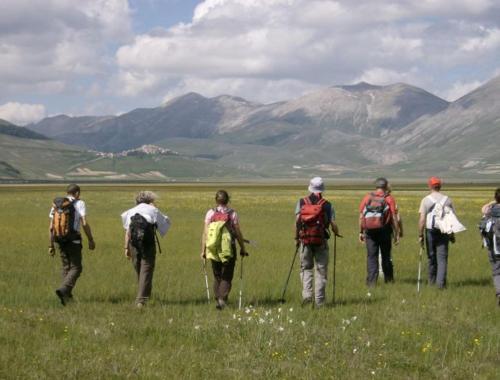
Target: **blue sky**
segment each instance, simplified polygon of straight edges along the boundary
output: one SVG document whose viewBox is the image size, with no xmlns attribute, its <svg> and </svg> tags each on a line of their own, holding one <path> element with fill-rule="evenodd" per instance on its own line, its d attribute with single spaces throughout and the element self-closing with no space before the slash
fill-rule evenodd
<svg viewBox="0 0 500 380">
<path fill-rule="evenodd" d="M 64 0 L 3 0 L 0 15 L 0 117 L 22 125 L 54 114 L 87 115 L 119 114 L 140 107 L 154 107 L 192 90 L 208 97 L 227 93 L 263 103 L 294 98 L 323 87 L 364 81 L 380 85 L 403 82 L 420 87 L 448 100 L 454 100 L 500 74 L 500 2 L 495 0 L 287 0 L 90 0 L 75 2 Z"/>
</svg>

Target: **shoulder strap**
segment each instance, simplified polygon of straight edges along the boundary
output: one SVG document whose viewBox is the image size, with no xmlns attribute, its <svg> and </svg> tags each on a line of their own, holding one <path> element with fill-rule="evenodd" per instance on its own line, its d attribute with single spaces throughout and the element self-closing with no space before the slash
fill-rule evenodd
<svg viewBox="0 0 500 380">
<path fill-rule="evenodd" d="M 318 205 L 323 206 L 326 202 L 327 201 L 323 198 L 321 198 L 317 204 Z"/>
<path fill-rule="evenodd" d="M 304 197 L 303 200 L 305 205 L 311 205 L 312 203 L 309 197 Z"/>
</svg>

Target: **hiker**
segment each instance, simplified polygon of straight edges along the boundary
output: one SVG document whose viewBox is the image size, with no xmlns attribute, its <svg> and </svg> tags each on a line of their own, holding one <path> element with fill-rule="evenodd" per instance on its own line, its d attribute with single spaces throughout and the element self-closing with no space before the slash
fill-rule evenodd
<svg viewBox="0 0 500 380">
<path fill-rule="evenodd" d="M 88 246 L 89 250 L 95 250 L 95 245 L 90 226 L 86 218 L 86 206 L 84 201 L 80 199 L 81 191 L 80 187 L 76 184 L 70 184 L 67 188 L 67 196 L 55 198 L 49 214 L 50 221 L 49 226 L 49 235 L 50 239 L 49 248 L 49 256 L 55 256 L 55 249 L 54 242 L 58 243 L 62 265 L 62 282 L 59 288 L 54 291 L 64 307 L 68 301 L 73 299 L 73 290 L 79 277 L 82 272 L 82 237 L 79 229 L 82 228 L 88 240 Z"/>
<path fill-rule="evenodd" d="M 170 227 L 171 223 L 169 218 L 161 213 L 154 203 L 159 198 L 156 194 L 150 191 L 140 191 L 136 196 L 135 200 L 136 206 L 126 211 L 121 214 L 122 223 L 125 230 L 124 253 L 126 258 L 131 260 L 137 275 L 138 281 L 138 291 L 136 299 L 136 306 L 141 309 L 151 297 L 153 276 L 155 267 L 157 235 L 156 237 L 156 229 L 162 237 L 166 234 Z M 161 254 L 161 249 L 158 241 L 158 247 Z"/>
<path fill-rule="evenodd" d="M 323 198 L 322 194 L 325 190 L 324 183 L 321 177 L 315 177 L 310 180 L 308 190 L 310 194 L 297 202 L 295 211 L 296 219 L 296 234 L 295 239 L 300 252 L 301 269 L 300 276 L 302 284 L 302 304 L 305 305 L 313 302 L 313 295 L 316 307 L 321 307 L 324 303 L 328 269 L 329 253 L 328 240 L 330 236 L 329 229 L 331 226 L 333 232 L 336 236 L 340 236 L 338 227 L 335 221 L 335 212 L 332 204 Z M 313 279 L 314 281 L 314 295 L 313 292 Z M 312 273 L 315 267 L 315 275 Z"/>
<path fill-rule="evenodd" d="M 482 222 L 484 221 L 483 228 L 480 227 L 484 240 L 485 246 L 487 247 L 490 264 L 491 264 L 493 281 L 495 287 L 497 302 L 497 304 L 500 308 L 500 188 L 497 188 L 494 195 L 494 201 L 485 204 L 482 208 L 483 217 Z"/>
<path fill-rule="evenodd" d="M 230 200 L 229 194 L 224 190 L 218 190 L 215 195 L 216 206 L 208 211 L 205 216 L 201 245 L 201 256 L 202 260 L 208 259 L 211 261 L 214 279 L 213 289 L 216 301 L 216 308 L 222 310 L 226 305 L 231 288 L 236 260 L 236 240 L 240 248 L 240 257 L 248 256 L 236 211 L 228 207 Z"/>
<path fill-rule="evenodd" d="M 395 215 L 397 224 L 398 224 L 399 235 L 400 241 L 403 236 L 403 223 L 401 215 L 399 212 L 399 208 L 397 203 L 395 203 L 396 214 Z M 382 257 L 381 250 L 379 250 L 379 254 L 378 258 L 379 264 L 379 277 L 380 275 L 384 276 L 382 261 Z M 387 194 L 391 195 L 392 191 L 392 188 L 390 184 L 388 184 L 387 190 Z M 392 249 L 391 251 L 390 260 L 393 266 L 393 274 L 394 272 L 394 263 L 392 259 Z"/>
<path fill-rule="evenodd" d="M 388 179 L 381 177 L 375 180 L 375 191 L 369 193 L 364 197 L 359 206 L 359 241 L 366 244 L 367 252 L 367 274 L 366 283 L 368 287 L 372 287 L 376 285 L 379 272 L 379 264 L 378 260 L 379 252 L 382 257 L 382 268 L 384 275 L 384 281 L 387 283 L 394 282 L 394 271 L 391 254 L 392 244 L 392 237 L 394 237 L 394 245 L 399 244 L 400 236 L 399 222 L 398 212 L 395 199 L 390 193 Z"/>
<path fill-rule="evenodd" d="M 448 256 L 449 242 L 455 243 L 455 238 L 454 233 L 444 233 L 433 225 L 433 210 L 437 207 L 444 209 L 446 207 L 454 211 L 454 208 L 451 199 L 441 192 L 442 182 L 440 178 L 432 176 L 428 180 L 428 186 L 431 193 L 422 199 L 419 209 L 419 223 L 418 227 L 420 244 L 423 248 L 425 242 L 429 262 L 428 277 L 428 281 L 430 285 L 436 285 L 440 289 L 446 288 Z"/>
</svg>

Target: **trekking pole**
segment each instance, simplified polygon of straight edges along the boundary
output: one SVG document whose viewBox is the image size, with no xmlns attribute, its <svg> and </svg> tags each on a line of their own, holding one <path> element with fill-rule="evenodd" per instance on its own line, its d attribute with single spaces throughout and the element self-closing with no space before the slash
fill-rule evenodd
<svg viewBox="0 0 500 380">
<path fill-rule="evenodd" d="M 162 254 L 162 252 L 159 240 L 157 234 L 156 230 L 157 230 L 155 227 L 154 233 L 156 242 L 158 246 L 159 252 L 159 254 Z"/>
<path fill-rule="evenodd" d="M 336 300 L 336 266 L 337 248 L 336 250 L 337 244 L 337 236 L 334 232 L 334 252 L 333 271 L 333 295 L 333 304 L 335 304 Z"/>
<path fill-rule="evenodd" d="M 336 265 L 337 247 L 337 237 L 342 238 L 343 238 L 343 235 L 338 234 L 334 234 L 334 254 L 333 273 L 333 302 L 335 305 L 336 297 Z"/>
<path fill-rule="evenodd" d="M 379 276 L 384 276 L 384 274 L 382 264 L 382 257 L 381 248 L 379 248 L 378 256 L 379 268 Z"/>
<path fill-rule="evenodd" d="M 421 273 L 422 258 L 423 252 L 423 247 L 420 247 L 419 256 L 418 274 L 417 285 L 417 293 L 421 292 L 420 291 Z"/>
<path fill-rule="evenodd" d="M 296 248 L 292 262 L 284 288 L 282 294 L 280 301 L 281 303 L 285 303 L 285 299 L 284 298 L 287 288 L 291 274 L 293 269 L 294 263 L 296 259 L 297 254 L 299 250 L 300 244 L 297 244 Z"/>
<path fill-rule="evenodd" d="M 243 262 L 244 256 L 241 256 L 240 271 L 240 280 L 239 299 L 239 310 L 243 309 L 242 308 L 242 297 L 243 279 Z"/>
<path fill-rule="evenodd" d="M 209 304 L 210 302 L 210 295 L 208 283 L 208 277 L 206 269 L 206 260 L 204 257 L 203 261 L 202 268 L 204 274 L 206 291 L 207 295 L 207 300 Z"/>
</svg>

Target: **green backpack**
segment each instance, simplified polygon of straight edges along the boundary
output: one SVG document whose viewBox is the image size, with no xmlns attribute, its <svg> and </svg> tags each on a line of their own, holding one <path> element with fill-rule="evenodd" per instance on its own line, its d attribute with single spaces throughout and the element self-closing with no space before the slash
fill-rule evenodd
<svg viewBox="0 0 500 380">
<path fill-rule="evenodd" d="M 215 209 L 207 229 L 206 244 L 206 255 L 207 259 L 219 262 L 225 263 L 231 260 L 234 256 L 235 249 L 234 248 L 234 240 L 230 225 L 230 217 L 232 213 L 232 209 L 226 214 Z"/>
</svg>

